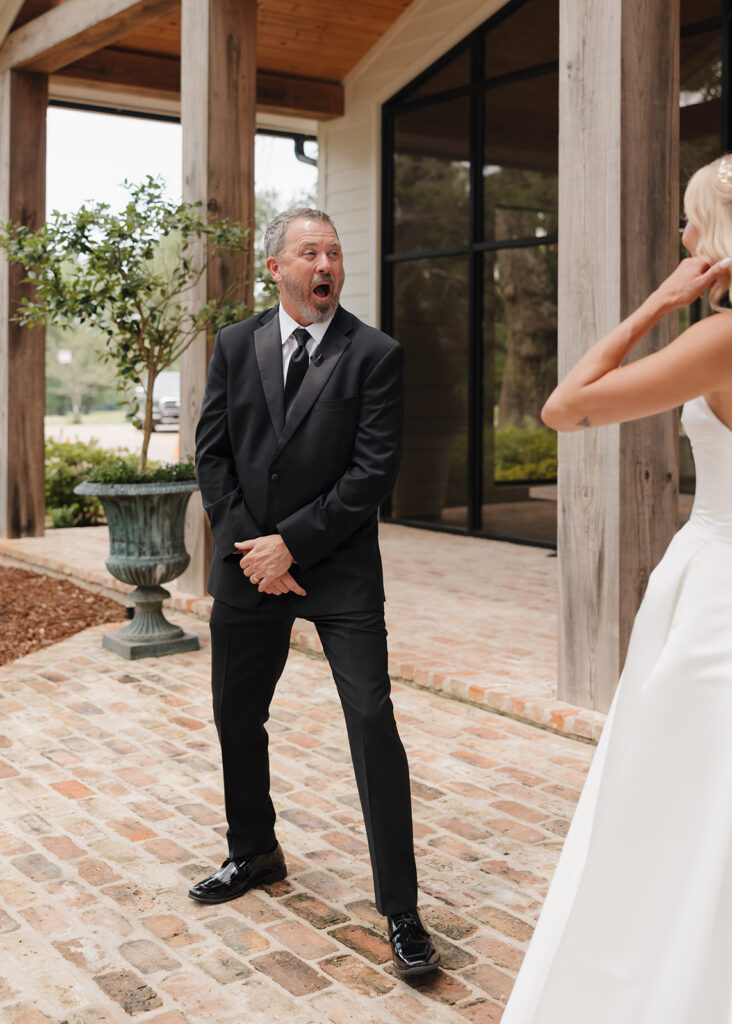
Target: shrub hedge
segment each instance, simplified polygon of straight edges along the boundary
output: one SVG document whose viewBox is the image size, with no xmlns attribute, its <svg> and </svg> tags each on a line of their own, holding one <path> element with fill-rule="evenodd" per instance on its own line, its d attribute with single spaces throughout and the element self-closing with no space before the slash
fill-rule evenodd
<svg viewBox="0 0 732 1024">
<path fill-rule="evenodd" d="M 163 482 L 195 478 L 194 464 L 190 459 L 169 466 L 149 462 L 147 471 L 140 475 L 137 457 L 124 449 L 110 450 L 101 448 L 96 440 L 92 439 L 88 443 L 45 441 L 45 481 L 46 511 L 54 528 L 92 526 L 104 521 L 104 511 L 97 497 L 74 495 L 74 488 L 84 480 L 106 483 Z"/>
<path fill-rule="evenodd" d="M 120 456 L 119 452 L 111 452 L 100 447 L 97 441 L 93 439 L 89 442 L 61 442 L 47 440 L 45 446 L 45 483 L 46 509 L 54 528 L 96 525 L 105 518 L 102 507 L 97 498 L 74 495 L 74 488 L 84 480 L 93 477 L 98 470 Z M 133 456 L 128 457 L 135 463 Z"/>
</svg>

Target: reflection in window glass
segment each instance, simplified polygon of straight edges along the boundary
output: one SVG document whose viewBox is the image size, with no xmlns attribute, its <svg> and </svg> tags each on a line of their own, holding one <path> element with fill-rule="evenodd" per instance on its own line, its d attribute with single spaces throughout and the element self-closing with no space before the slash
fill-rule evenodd
<svg viewBox="0 0 732 1024">
<path fill-rule="evenodd" d="M 406 98 L 409 102 L 413 100 L 467 86 L 470 81 L 470 50 L 467 46 L 462 49 L 460 53 L 444 66 L 433 74 L 418 88 L 409 94 Z"/>
<path fill-rule="evenodd" d="M 492 26 L 485 39 L 485 75 L 487 79 L 493 78 L 558 60 L 559 46 L 559 25 L 558 0 L 529 0 Z"/>
<path fill-rule="evenodd" d="M 485 99 L 485 144 L 483 174 L 486 241 L 533 237 L 556 233 L 558 196 L 557 170 L 558 154 L 558 79 L 556 73 L 486 91 Z"/>
<path fill-rule="evenodd" d="M 465 98 L 427 106 L 398 115 L 395 119 L 394 184 L 394 247 L 397 252 L 441 248 L 468 243 L 469 236 L 469 98 Z"/>
<path fill-rule="evenodd" d="M 702 21 L 706 21 L 712 18 L 720 18 L 722 14 L 722 0 L 681 0 L 681 22 L 682 28 L 687 25 Z"/>
<path fill-rule="evenodd" d="M 696 169 L 720 155 L 720 133 L 722 94 L 722 60 L 721 33 L 717 30 L 681 38 L 680 137 L 679 172 L 680 176 L 680 201 L 683 202 L 683 192 L 690 177 Z M 681 428 L 680 439 L 679 511 L 681 523 L 688 519 L 695 489 L 695 470 L 688 439 Z M 710 313 L 706 298 L 695 304 L 695 308 L 682 311 L 680 318 L 680 330 L 687 326 L 691 314 L 695 320 Z M 681 246 L 680 257 L 687 255 Z"/>
<path fill-rule="evenodd" d="M 465 529 L 477 526 L 490 535 L 552 543 L 556 540 L 556 435 L 540 424 L 540 407 L 556 381 L 558 176 L 558 0 L 512 0 L 471 36 L 457 54 L 409 93 L 406 89 L 385 108 L 385 138 L 394 138 L 394 150 L 384 153 L 390 169 L 384 236 L 389 246 L 383 271 L 390 301 L 383 326 L 406 346 L 406 412 L 404 461 L 392 503 L 392 516 Z M 721 27 L 721 0 L 682 0 L 682 24 L 697 23 L 681 39 L 681 128 L 680 173 L 682 190 L 693 170 L 719 155 L 723 80 Z M 682 485 L 693 486 L 693 480 L 682 452 Z M 461 256 L 435 253 L 458 246 L 466 250 Z M 473 440 L 475 463 L 468 465 L 468 437 Z M 481 327 L 483 378 L 473 378 L 480 365 Z M 482 183 L 482 195 L 471 196 L 471 187 Z M 471 203 L 478 216 L 470 223 Z"/>
<path fill-rule="evenodd" d="M 396 264 L 394 268 L 394 334 L 405 348 L 405 410 L 403 454 L 399 478 L 392 497 L 392 515 L 399 518 L 463 527 L 467 526 L 468 480 L 467 450 L 468 438 L 468 283 L 469 264 L 467 257 L 445 257 Z"/>
<path fill-rule="evenodd" d="M 557 456 L 556 434 L 541 424 L 540 409 L 557 380 L 557 249 L 552 245 L 504 249 L 484 254 L 484 358 L 485 362 L 483 492 L 482 528 L 488 532 L 554 543 L 556 536 L 556 488 Z"/>
<path fill-rule="evenodd" d="M 718 30 L 681 39 L 680 138 L 680 177 L 681 195 L 690 176 L 699 167 L 717 157 L 720 152 L 720 135 L 722 79 L 721 45 L 720 34 Z"/>
</svg>

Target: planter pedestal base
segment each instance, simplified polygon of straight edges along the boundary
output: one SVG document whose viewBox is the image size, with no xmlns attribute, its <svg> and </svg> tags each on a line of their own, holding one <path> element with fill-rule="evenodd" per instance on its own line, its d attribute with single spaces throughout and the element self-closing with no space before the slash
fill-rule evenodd
<svg viewBox="0 0 732 1024">
<path fill-rule="evenodd" d="M 103 634 L 102 643 L 104 648 L 130 660 L 149 657 L 157 657 L 200 649 L 197 636 L 186 633 L 179 627 L 169 622 L 162 613 L 162 603 L 171 594 L 161 586 L 136 587 L 129 595 L 135 606 L 135 614 L 130 623 L 117 631 Z"/>
<path fill-rule="evenodd" d="M 181 630 L 178 637 L 163 641 L 133 642 L 120 637 L 121 630 L 116 633 L 104 633 L 102 640 L 102 647 L 130 660 L 152 657 L 157 657 L 191 651 L 199 649 L 199 641 L 195 635 L 186 633 Z"/>
</svg>

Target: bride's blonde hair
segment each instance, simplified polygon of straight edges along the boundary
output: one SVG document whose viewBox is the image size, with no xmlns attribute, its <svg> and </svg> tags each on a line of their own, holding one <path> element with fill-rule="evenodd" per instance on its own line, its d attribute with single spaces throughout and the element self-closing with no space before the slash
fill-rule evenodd
<svg viewBox="0 0 732 1024">
<path fill-rule="evenodd" d="M 684 208 L 687 217 L 697 229 L 699 238 L 696 252 L 711 264 L 732 255 L 732 154 L 717 159 L 697 170 L 688 182 L 684 196 Z M 732 305 L 732 281 L 728 273 L 723 273 L 709 289 L 710 306 L 718 311 L 728 307 L 721 306 L 721 301 L 726 295 Z"/>
</svg>

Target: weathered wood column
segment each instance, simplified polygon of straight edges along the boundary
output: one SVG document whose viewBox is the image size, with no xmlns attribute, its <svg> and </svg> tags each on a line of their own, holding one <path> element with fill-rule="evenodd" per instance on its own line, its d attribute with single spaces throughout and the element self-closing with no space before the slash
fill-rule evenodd
<svg viewBox="0 0 732 1024">
<path fill-rule="evenodd" d="M 587 347 L 613 327 L 653 290 L 678 261 L 679 0 L 560 0 L 559 285 L 559 371 L 562 376 Z M 634 617 L 650 573 L 677 527 L 678 427 L 674 412 L 640 421 L 561 436 L 559 448 L 559 514 L 560 698 L 604 710 L 609 706 L 621 670 Z M 676 332 L 675 319 L 669 316 L 634 353 L 641 356 L 666 344 Z"/>
<path fill-rule="evenodd" d="M 45 331 L 41 328 L 21 328 L 11 320 L 24 294 L 32 294 L 22 282 L 25 275 L 23 269 L 9 266 L 4 256 L 0 255 L 0 537 L 38 536 L 43 534 L 45 511 L 44 466 L 45 362 Z M 46 138 L 46 117 L 48 80 L 45 74 L 5 70 L 0 73 L 0 222 L 14 221 L 37 229 L 45 219 Z"/>
<path fill-rule="evenodd" d="M 182 0 L 181 105 L 183 140 L 183 194 L 187 201 L 202 201 L 212 218 L 228 217 L 254 227 L 254 146 L 256 106 L 256 52 L 257 0 Z M 201 404 L 212 342 L 201 335 L 181 360 L 181 454 L 193 454 L 195 428 Z M 204 594 L 212 544 L 198 494 L 190 502 L 186 526 L 186 541 L 192 564 L 180 581 L 185 590 Z M 190 301 L 201 304 L 224 291 L 229 281 L 241 274 L 246 281 L 246 294 L 252 302 L 252 254 L 237 261 L 220 261 L 209 272 Z"/>
</svg>

